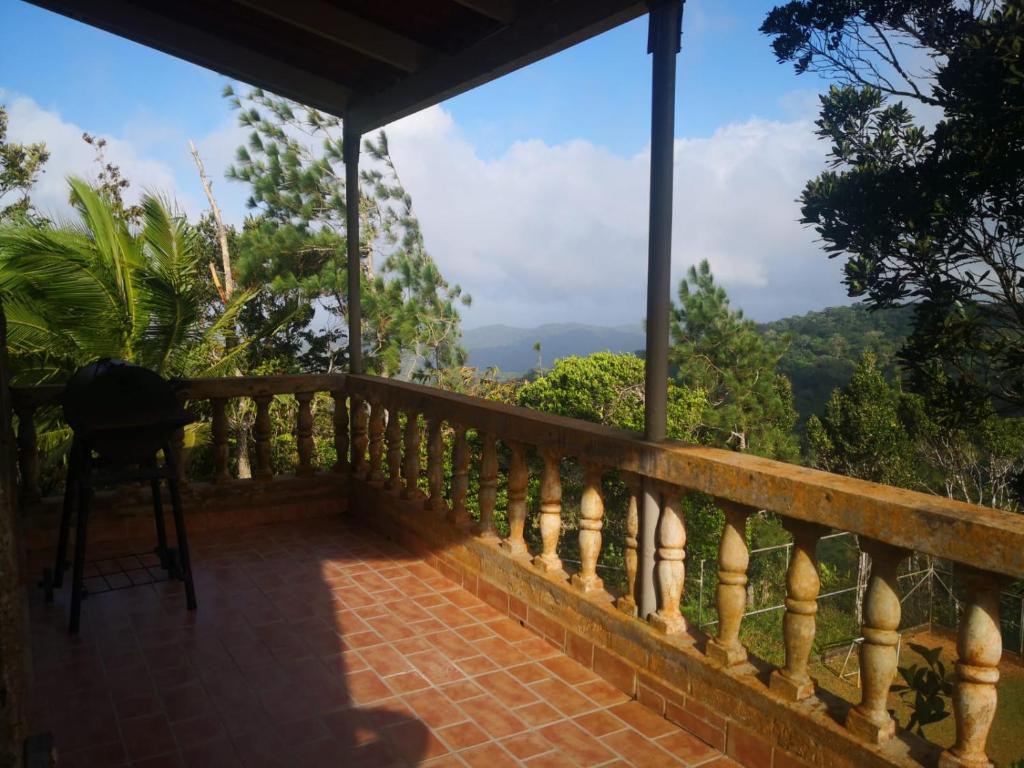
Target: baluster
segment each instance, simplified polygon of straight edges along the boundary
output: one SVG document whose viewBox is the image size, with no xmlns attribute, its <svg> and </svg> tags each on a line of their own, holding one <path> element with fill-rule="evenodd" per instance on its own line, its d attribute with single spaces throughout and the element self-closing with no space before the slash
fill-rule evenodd
<svg viewBox="0 0 1024 768">
<path fill-rule="evenodd" d="M 560 455 L 549 449 L 541 451 L 544 464 L 542 475 L 540 493 L 540 529 L 543 547 L 542 553 L 536 556 L 533 561 L 535 566 L 550 575 L 566 577 L 558 552 L 558 546 L 561 529 L 562 490 L 560 475 Z"/>
<path fill-rule="evenodd" d="M 454 438 L 452 458 L 451 503 L 448 514 L 448 521 L 459 526 L 467 525 L 469 521 L 469 516 L 466 504 L 466 499 L 469 486 L 469 473 L 470 453 L 466 428 L 457 424 L 454 429 Z"/>
<path fill-rule="evenodd" d="M 986 742 L 995 715 L 1002 643 L 999 615 L 1000 576 L 971 568 L 964 570 L 966 599 L 958 630 L 956 674 L 953 696 L 953 709 L 956 725 L 956 743 L 940 755 L 939 768 L 980 768 L 992 766 L 986 754 Z"/>
<path fill-rule="evenodd" d="M 627 583 L 626 593 L 616 600 L 616 605 L 619 609 L 632 616 L 638 616 L 637 592 L 638 550 L 639 522 L 639 505 L 640 483 L 638 476 L 626 475 L 623 479 L 629 489 L 629 494 L 626 513 L 626 530 L 624 560 Z"/>
<path fill-rule="evenodd" d="M 354 396 L 350 398 L 351 416 L 351 468 L 354 475 L 359 478 L 365 478 L 368 471 L 368 466 L 366 454 L 369 442 L 367 430 L 368 424 L 368 416 L 365 401 Z"/>
<path fill-rule="evenodd" d="M 396 409 L 392 409 L 388 412 L 387 427 L 386 425 L 388 479 L 385 487 L 390 491 L 395 492 L 400 490 L 402 486 L 401 470 L 402 464 L 402 448 L 401 444 L 402 434 L 399 413 Z"/>
<path fill-rule="evenodd" d="M 271 433 L 271 427 L 269 410 L 273 397 L 268 395 L 261 395 L 253 398 L 256 405 L 256 415 L 254 425 L 254 434 L 256 446 L 255 454 L 256 464 L 254 475 L 255 479 L 262 480 L 272 480 L 271 447 L 270 441 Z"/>
<path fill-rule="evenodd" d="M 371 403 L 371 411 L 369 419 L 369 436 L 368 440 L 369 454 L 369 480 L 375 482 L 382 482 L 385 478 L 383 462 L 384 458 L 384 435 L 386 414 L 382 403 L 377 401 Z"/>
<path fill-rule="evenodd" d="M 480 517 L 476 532 L 481 538 L 492 539 L 497 538 L 493 523 L 493 515 L 495 507 L 497 490 L 498 460 L 496 439 L 494 435 L 489 433 L 483 433 L 481 437 L 482 447 L 479 480 L 479 501 Z"/>
<path fill-rule="evenodd" d="M 649 617 L 651 624 L 657 629 L 667 634 L 676 635 L 684 633 L 687 627 L 680 608 L 684 588 L 685 570 L 685 551 L 686 535 L 679 493 L 673 486 L 662 486 L 662 505 L 657 528 L 658 542 L 656 572 L 658 583 L 658 611 Z"/>
<path fill-rule="evenodd" d="M 783 627 L 786 662 L 784 668 L 773 671 L 770 680 L 770 688 L 785 698 L 795 702 L 814 694 L 814 682 L 808 674 L 808 661 L 812 648 L 815 631 L 817 604 L 820 582 L 817 568 L 816 549 L 818 539 L 827 531 L 823 527 L 812 523 L 786 518 L 782 524 L 795 537 L 786 576 L 787 585 L 786 610 L 783 621 Z"/>
<path fill-rule="evenodd" d="M 211 402 L 212 414 L 212 436 L 214 452 L 214 467 L 213 482 L 219 484 L 230 482 L 229 465 L 229 450 L 228 433 L 227 402 L 225 398 L 212 398 Z"/>
<path fill-rule="evenodd" d="M 35 407 L 29 404 L 20 404 L 15 407 L 19 422 L 17 437 L 18 457 L 20 473 L 20 494 L 23 501 L 29 503 L 41 501 L 41 491 L 39 481 L 39 461 L 36 426 L 34 421 Z"/>
<path fill-rule="evenodd" d="M 349 452 L 349 420 L 346 399 L 346 394 L 339 390 L 331 393 L 334 400 L 333 424 L 334 430 L 334 441 L 336 453 L 336 461 L 333 468 L 336 473 L 344 474 L 348 472 L 349 468 L 348 456 Z"/>
<path fill-rule="evenodd" d="M 405 485 L 401 493 L 401 498 L 414 499 L 420 496 L 418 484 L 420 469 L 420 451 L 421 433 L 418 416 L 414 413 L 408 413 L 404 437 L 404 460 L 403 473 Z"/>
<path fill-rule="evenodd" d="M 749 555 L 745 533 L 747 520 L 754 509 L 723 499 L 717 500 L 726 515 L 719 549 L 719 564 L 716 600 L 719 624 L 717 637 L 709 639 L 706 651 L 709 658 L 726 667 L 742 664 L 747 660 L 747 652 L 739 639 L 740 627 L 746 603 L 747 570 L 749 563 Z"/>
<path fill-rule="evenodd" d="M 502 544 L 502 548 L 514 557 L 528 558 L 529 554 L 524 535 L 525 523 L 527 512 L 527 490 L 529 478 L 524 445 L 512 441 L 509 445 L 510 453 L 510 460 L 508 472 L 508 512 L 510 535 Z"/>
<path fill-rule="evenodd" d="M 310 392 L 301 392 L 294 395 L 298 405 L 296 434 L 298 462 L 295 475 L 305 477 L 313 475 L 314 471 L 312 461 L 314 449 L 313 430 L 313 419 L 311 405 L 314 393 Z"/>
<path fill-rule="evenodd" d="M 428 423 L 428 451 L 427 472 L 429 495 L 424 506 L 428 511 L 440 514 L 444 511 L 446 504 L 443 494 L 444 448 L 442 425 L 442 419 L 433 416 Z"/>
<path fill-rule="evenodd" d="M 580 572 L 572 576 L 571 583 L 585 593 L 603 592 L 604 587 L 602 579 L 598 576 L 596 568 L 601 549 L 604 506 L 602 491 L 602 467 L 587 461 L 584 465 L 584 487 L 581 498 L 579 542 L 581 565 Z"/>
<path fill-rule="evenodd" d="M 898 589 L 897 572 L 901 561 L 911 553 L 878 541 L 860 538 L 860 546 L 871 558 L 870 576 L 864 598 L 863 624 L 861 632 L 863 640 L 860 650 L 860 664 L 862 687 L 862 701 L 847 714 L 846 727 L 857 736 L 876 744 L 884 743 L 895 735 L 895 722 L 889 714 L 887 707 L 888 693 L 897 668 L 901 606 Z"/>
</svg>

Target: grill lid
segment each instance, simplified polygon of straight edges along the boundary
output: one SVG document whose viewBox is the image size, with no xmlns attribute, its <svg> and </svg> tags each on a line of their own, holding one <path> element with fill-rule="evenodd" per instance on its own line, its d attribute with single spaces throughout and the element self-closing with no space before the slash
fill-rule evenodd
<svg viewBox="0 0 1024 768">
<path fill-rule="evenodd" d="M 151 370 L 120 360 L 103 358 L 79 369 L 68 382 L 63 397 L 64 418 L 76 433 L 87 434 L 117 430 L 146 428 L 170 431 L 184 426 L 194 420 L 179 402 L 170 383 Z"/>
</svg>

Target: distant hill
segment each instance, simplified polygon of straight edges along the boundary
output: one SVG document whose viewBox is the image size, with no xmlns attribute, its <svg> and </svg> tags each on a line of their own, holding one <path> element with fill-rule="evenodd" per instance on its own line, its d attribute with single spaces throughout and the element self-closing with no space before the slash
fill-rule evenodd
<svg viewBox="0 0 1024 768">
<path fill-rule="evenodd" d="M 811 414 L 820 414 L 833 390 L 847 383 L 857 362 L 866 350 L 874 352 L 883 371 L 891 377 L 895 375 L 897 353 L 911 329 L 912 311 L 908 308 L 872 311 L 860 304 L 846 307 L 837 307 L 786 318 L 759 325 L 759 330 L 767 336 L 790 335 L 790 347 L 780 362 L 780 370 L 790 378 L 793 386 L 794 404 L 800 416 L 799 429 Z"/>
<path fill-rule="evenodd" d="M 532 347 L 539 340 L 544 367 L 548 367 L 557 359 L 572 355 L 585 355 L 600 351 L 623 352 L 635 352 L 644 348 L 645 340 L 640 324 L 633 326 L 606 327 L 572 323 L 557 324 L 547 324 L 532 328 L 525 328 L 502 325 L 491 325 L 464 331 L 462 343 L 469 353 L 468 364 L 481 369 L 496 366 L 506 373 L 520 375 L 537 367 L 537 354 Z"/>
<path fill-rule="evenodd" d="M 911 311 L 907 309 L 870 311 L 862 305 L 826 309 L 758 325 L 758 330 L 768 336 L 790 335 L 790 346 L 779 367 L 791 380 L 801 430 L 809 415 L 822 412 L 832 390 L 846 384 L 857 362 L 866 350 L 876 353 L 883 370 L 891 376 L 895 374 L 897 352 L 911 329 Z M 543 325 L 533 328 L 492 325 L 464 331 L 463 344 L 469 352 L 469 364 L 481 369 L 496 366 L 509 375 L 521 375 L 536 367 L 538 357 L 532 347 L 538 340 L 541 344 L 544 367 L 550 367 L 556 359 L 572 355 L 585 355 L 600 351 L 633 352 L 644 350 L 645 340 L 641 325 L 606 327 L 573 323 Z"/>
</svg>

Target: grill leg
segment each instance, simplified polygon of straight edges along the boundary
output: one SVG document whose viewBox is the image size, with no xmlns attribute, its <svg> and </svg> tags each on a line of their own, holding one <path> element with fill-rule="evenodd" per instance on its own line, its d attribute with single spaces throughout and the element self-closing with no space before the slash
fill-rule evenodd
<svg viewBox="0 0 1024 768">
<path fill-rule="evenodd" d="M 165 524 L 160 485 L 161 482 L 159 478 L 155 477 L 151 481 L 151 485 L 157 541 L 157 551 L 160 561 L 161 567 L 166 570 L 169 566 L 166 529 Z"/>
<path fill-rule="evenodd" d="M 77 482 L 79 495 L 76 531 L 76 543 L 74 556 L 71 609 L 69 627 L 69 632 L 76 635 L 79 631 L 81 602 L 83 594 L 84 578 L 84 569 L 86 552 L 87 529 L 92 491 L 89 476 L 90 472 L 88 448 L 80 447 L 81 465 L 80 469 L 81 475 Z"/>
<path fill-rule="evenodd" d="M 67 557 L 67 549 L 71 519 L 74 512 L 76 499 L 78 492 L 78 478 L 81 458 L 78 440 L 73 440 L 68 461 L 68 470 L 60 525 L 57 551 L 52 584 L 53 589 L 59 589 L 62 585 Z"/>
<path fill-rule="evenodd" d="M 193 581 L 187 537 L 187 533 L 182 509 L 177 462 L 178 458 L 167 442 L 163 448 L 165 459 L 165 465 L 175 526 L 182 577 L 185 583 L 187 610 L 195 610 L 197 606 Z"/>
</svg>

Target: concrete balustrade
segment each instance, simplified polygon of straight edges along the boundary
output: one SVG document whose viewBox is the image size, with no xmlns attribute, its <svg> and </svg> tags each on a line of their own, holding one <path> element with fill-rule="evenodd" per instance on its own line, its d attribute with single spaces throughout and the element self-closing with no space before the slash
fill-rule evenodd
<svg viewBox="0 0 1024 768">
<path fill-rule="evenodd" d="M 746 524 L 749 517 L 755 510 L 726 500 L 718 500 L 726 516 L 719 548 L 719 564 L 716 603 L 718 614 L 718 635 L 709 639 L 707 647 L 708 657 L 727 667 L 740 665 L 747 660 L 747 652 L 739 638 L 741 623 L 746 606 L 747 574 L 749 555 L 746 538 Z"/>
<path fill-rule="evenodd" d="M 771 750 L 814 765 L 913 765 L 922 760 L 948 767 L 989 765 L 985 745 L 995 712 L 1000 652 L 998 593 L 1000 577 L 1024 578 L 1024 518 L 728 451 L 645 441 L 617 430 L 367 375 L 224 380 L 182 383 L 185 400 L 210 400 L 215 484 L 238 483 L 228 476 L 227 408 L 234 397 L 255 401 L 255 475 L 266 480 L 270 469 L 269 410 L 273 397 L 292 393 L 297 398 L 298 475 L 312 476 L 312 393 L 330 391 L 335 401 L 336 476 L 351 469 L 350 501 L 377 505 L 367 524 L 393 518 L 400 542 L 413 534 L 434 541 L 453 575 L 484 595 L 484 583 L 501 582 L 503 609 L 640 699 L 740 759 L 759 738 Z M 889 714 L 901 618 L 897 579 L 899 566 L 912 550 L 952 560 L 966 571 L 967 599 L 959 629 L 954 708 L 958 736 L 950 750 L 911 747 Z M 816 552 L 819 538 L 833 529 L 854 532 L 871 561 L 862 626 L 860 702 L 817 706 L 799 703 L 829 695 L 817 690 L 809 672 L 820 587 Z M 785 649 L 785 664 L 770 672 L 749 656 L 740 638 L 748 586 L 747 521 L 760 509 L 776 513 L 793 536 L 780 645 Z M 718 548 L 717 631 L 708 638 L 688 625 L 682 611 L 686 550 L 685 495 L 694 492 L 712 495 L 726 516 Z M 570 575 L 563 560 L 563 461 L 573 459 L 581 466 L 583 487 L 579 511 L 579 568 Z M 30 414 L 48 402 L 39 389 L 14 392 L 21 424 L 18 440 L 22 497 L 30 497 L 39 473 Z M 654 573 L 638 573 L 639 481 L 657 489 L 661 501 Z M 625 539 L 614 543 L 623 553 L 625 590 L 614 596 L 599 572 L 610 513 L 624 516 Z M 636 617 L 638 581 L 653 577 L 659 601 L 652 616 Z M 613 471 L 628 490 L 623 509 L 607 510 L 602 481 Z M 500 539 L 495 523 L 499 485 L 507 483 L 507 537 Z M 426 495 L 420 490 L 421 421 L 426 425 Z M 526 505 L 531 467 L 539 484 L 538 508 Z M 473 466 L 476 470 L 477 526 L 470 527 Z M 718 703 L 718 715 L 691 700 L 697 691 Z M 532 553 L 527 530 L 537 533 Z"/>
<path fill-rule="evenodd" d="M 384 466 L 386 410 L 382 403 L 374 401 L 369 401 L 370 411 L 368 429 L 368 450 L 369 454 L 368 479 L 374 482 L 382 482 L 385 477 Z"/>
</svg>

